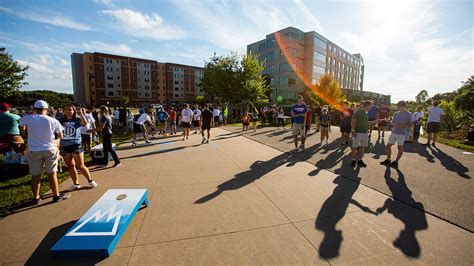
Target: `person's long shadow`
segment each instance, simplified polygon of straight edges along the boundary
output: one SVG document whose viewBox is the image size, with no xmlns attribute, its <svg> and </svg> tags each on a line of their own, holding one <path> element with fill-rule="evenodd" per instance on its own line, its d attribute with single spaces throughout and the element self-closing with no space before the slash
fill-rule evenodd
<svg viewBox="0 0 474 266">
<path fill-rule="evenodd" d="M 437 147 L 434 147 L 434 148 L 430 146 L 431 151 L 434 156 L 439 160 L 444 167 L 450 171 L 455 172 L 461 177 L 467 179 L 471 179 L 471 177 L 467 174 L 466 173 L 470 170 L 466 167 L 460 162 L 453 157 L 448 155 Z"/>
<path fill-rule="evenodd" d="M 433 163 L 435 162 L 435 157 L 431 154 L 428 151 L 428 147 L 417 142 L 414 143 L 408 144 L 404 146 L 404 152 L 411 153 L 418 153 L 420 156 L 425 157 L 428 162 Z"/>
<path fill-rule="evenodd" d="M 283 153 L 267 161 L 256 161 L 251 165 L 249 170 L 238 174 L 233 178 L 219 185 L 218 186 L 216 191 L 207 195 L 206 195 L 195 201 L 196 204 L 201 204 L 213 199 L 218 196 L 225 191 L 236 190 L 246 186 L 270 172 L 276 169 L 281 166 L 286 164 L 287 167 L 291 167 L 300 162 L 304 162 L 308 160 L 312 155 L 318 149 L 319 145 L 315 145 L 308 148 L 304 152 L 292 153 Z"/>
<path fill-rule="evenodd" d="M 415 258 L 420 256 L 421 248 L 416 238 L 416 231 L 428 229 L 428 225 L 424 208 L 422 203 L 418 202 L 412 197 L 412 193 L 405 182 L 405 178 L 403 174 L 400 170 L 396 169 L 398 176 L 398 182 L 393 178 L 391 176 L 391 171 L 390 167 L 387 167 L 384 175 L 385 179 L 394 199 L 390 198 L 385 201 L 384 205 L 376 210 L 379 215 L 385 210 L 403 223 L 405 227 L 400 233 L 397 239 L 392 243 L 407 256 Z M 403 204 L 395 201 L 395 199 L 399 200 L 407 204 Z"/>
<path fill-rule="evenodd" d="M 315 165 L 317 168 L 309 173 L 310 176 L 315 176 L 323 169 L 324 169 L 328 170 L 333 168 L 334 167 L 343 160 L 345 153 L 346 146 L 342 147 L 340 147 L 336 149 L 331 153 L 323 159 L 320 159 Z"/>
<path fill-rule="evenodd" d="M 377 215 L 377 213 L 362 205 L 357 201 L 352 198 L 354 194 L 357 190 L 360 184 L 360 178 L 358 178 L 359 168 L 356 168 L 353 172 L 353 178 L 349 179 L 340 175 L 335 178 L 333 182 L 337 185 L 332 194 L 323 204 L 319 212 L 315 222 L 315 228 L 318 230 L 323 231 L 324 237 L 319 247 L 319 254 L 321 258 L 327 259 L 331 259 L 339 256 L 339 251 L 343 240 L 342 231 L 336 229 L 337 224 L 345 215 L 350 204 L 356 206 L 365 212 L 375 215 Z"/>
<path fill-rule="evenodd" d="M 366 150 L 369 152 L 373 154 L 375 154 L 371 157 L 375 159 L 380 159 L 381 156 L 386 154 L 385 143 L 384 139 L 378 138 L 374 144 L 369 151 L 369 149 Z"/>
</svg>

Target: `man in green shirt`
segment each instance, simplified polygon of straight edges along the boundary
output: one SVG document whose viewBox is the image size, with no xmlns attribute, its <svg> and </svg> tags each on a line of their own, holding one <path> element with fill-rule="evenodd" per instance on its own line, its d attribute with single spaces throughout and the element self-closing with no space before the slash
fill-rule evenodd
<svg viewBox="0 0 474 266">
<path fill-rule="evenodd" d="M 372 101 L 363 101 L 361 108 L 356 111 L 352 117 L 352 137 L 353 135 L 352 144 L 352 150 L 351 148 L 352 159 L 351 166 L 353 167 L 357 166 L 361 167 L 365 167 L 367 166 L 362 159 L 364 155 L 364 148 L 368 146 L 369 140 L 369 133 L 368 135 L 369 124 L 376 123 L 377 120 L 368 122 L 368 112 L 372 106 Z M 356 163 L 357 156 L 358 155 L 358 160 Z"/>
<path fill-rule="evenodd" d="M 26 147 L 23 139 L 20 134 L 19 125 L 19 121 L 21 117 L 15 114 L 10 113 L 10 106 L 6 103 L 0 103 L 0 143 L 6 143 L 10 149 L 12 149 L 16 152 L 23 153 Z"/>
</svg>

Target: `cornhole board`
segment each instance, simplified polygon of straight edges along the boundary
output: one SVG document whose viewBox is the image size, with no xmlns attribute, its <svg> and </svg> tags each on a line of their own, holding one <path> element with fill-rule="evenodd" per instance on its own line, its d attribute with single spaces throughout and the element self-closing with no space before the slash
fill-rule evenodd
<svg viewBox="0 0 474 266">
<path fill-rule="evenodd" d="M 118 242 L 139 209 L 144 204 L 149 205 L 146 189 L 109 189 L 74 225 L 50 250 L 52 256 L 95 256 L 102 257 L 111 255 Z"/>
</svg>

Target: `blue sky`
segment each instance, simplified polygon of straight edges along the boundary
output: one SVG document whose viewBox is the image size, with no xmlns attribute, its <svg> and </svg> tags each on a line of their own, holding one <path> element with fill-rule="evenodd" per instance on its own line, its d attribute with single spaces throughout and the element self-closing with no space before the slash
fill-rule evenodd
<svg viewBox="0 0 474 266">
<path fill-rule="evenodd" d="M 119 0 L 45 1 L 0 0 L 0 44 L 22 64 L 30 65 L 27 90 L 48 89 L 72 93 L 70 54 L 74 52 L 104 52 L 200 66 L 215 53 L 226 54 L 232 51 L 245 52 L 247 44 L 263 39 L 265 35 L 280 29 L 291 26 L 307 31 L 315 30 L 351 53 L 362 53 L 366 66 L 364 90 L 390 94 L 393 100 L 412 99 L 422 89 L 427 89 L 430 95 L 454 90 L 474 72 L 474 52 L 473 1 L 401 1 L 329 1 L 289 0 L 285 1 L 233 0 L 171 0 L 143 1 Z"/>
</svg>

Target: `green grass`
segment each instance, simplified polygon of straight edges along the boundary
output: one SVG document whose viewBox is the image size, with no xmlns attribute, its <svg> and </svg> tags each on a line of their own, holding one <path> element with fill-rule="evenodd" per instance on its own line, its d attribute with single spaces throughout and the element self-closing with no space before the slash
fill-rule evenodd
<svg viewBox="0 0 474 266">
<path fill-rule="evenodd" d="M 463 143 L 462 141 L 449 139 L 442 138 L 438 136 L 437 141 L 437 142 L 453 147 L 464 150 L 469 152 L 473 152 L 474 154 L 474 146 L 468 145 Z"/>
<path fill-rule="evenodd" d="M 13 179 L 5 180 L 0 180 L 0 217 L 4 217 L 18 209 L 25 207 L 33 200 L 33 196 L 30 185 L 31 178 L 30 174 Z M 123 129 L 118 128 L 113 130 L 112 142 L 118 145 L 130 139 L 132 134 L 123 134 Z M 41 180 L 41 189 L 40 194 L 42 195 L 50 189 L 47 179 L 47 174 L 43 173 Z M 59 185 L 70 177 L 68 172 L 57 173 Z M 87 162 L 91 160 L 90 156 L 86 153 L 84 153 L 84 160 Z"/>
</svg>

